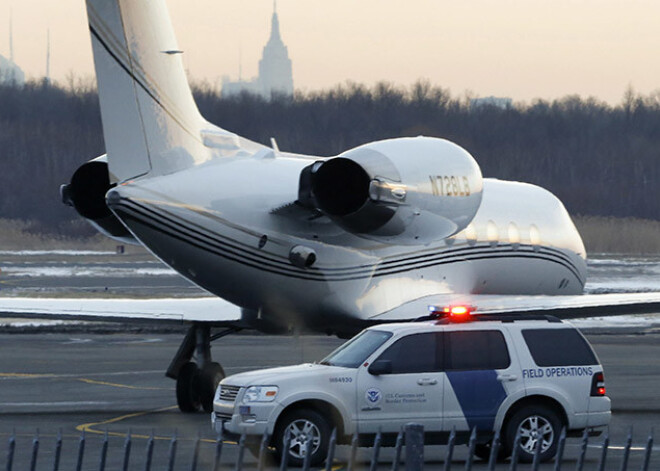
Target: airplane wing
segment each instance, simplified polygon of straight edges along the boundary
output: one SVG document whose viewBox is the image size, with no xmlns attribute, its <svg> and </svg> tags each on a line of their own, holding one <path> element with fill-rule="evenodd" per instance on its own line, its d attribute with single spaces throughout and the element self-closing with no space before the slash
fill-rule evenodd
<svg viewBox="0 0 660 471">
<path fill-rule="evenodd" d="M 429 306 L 441 307 L 456 305 L 469 305 L 475 309 L 475 314 L 503 314 L 528 315 L 532 314 L 549 315 L 564 319 L 589 318 L 641 314 L 651 314 L 660 313 L 660 292 L 646 292 L 641 293 L 592 294 L 582 295 L 558 296 L 504 295 L 435 295 L 421 298 L 378 315 L 372 317 L 371 320 L 382 322 L 413 319 L 424 316 L 429 310 Z"/>
<path fill-rule="evenodd" d="M 140 299 L 110 298 L 105 299 L 93 298 L 29 298 L 5 297 L 0 299 L 0 318 L 23 318 L 123 322 L 135 321 L 142 322 L 167 323 L 201 322 L 216 325 L 237 325 L 241 319 L 241 308 L 217 297 L 189 298 Z"/>
</svg>

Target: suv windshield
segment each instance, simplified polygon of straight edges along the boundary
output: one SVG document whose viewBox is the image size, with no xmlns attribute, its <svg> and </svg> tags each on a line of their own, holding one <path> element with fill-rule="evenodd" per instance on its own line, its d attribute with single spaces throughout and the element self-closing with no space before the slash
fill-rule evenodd
<svg viewBox="0 0 660 471">
<path fill-rule="evenodd" d="M 320 362 L 324 365 L 352 368 L 356 368 L 361 364 L 378 348 L 393 335 L 391 332 L 380 331 L 376 330 L 368 330 L 361 333 L 349 341 L 338 348 Z"/>
</svg>

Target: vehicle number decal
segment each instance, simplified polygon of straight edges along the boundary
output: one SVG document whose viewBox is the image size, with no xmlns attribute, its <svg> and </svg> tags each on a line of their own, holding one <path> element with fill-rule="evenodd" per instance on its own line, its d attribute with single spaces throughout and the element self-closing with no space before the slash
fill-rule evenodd
<svg viewBox="0 0 660 471">
<path fill-rule="evenodd" d="M 353 378 L 349 377 L 330 377 L 329 380 L 330 383 L 351 383 L 353 380 Z"/>
</svg>

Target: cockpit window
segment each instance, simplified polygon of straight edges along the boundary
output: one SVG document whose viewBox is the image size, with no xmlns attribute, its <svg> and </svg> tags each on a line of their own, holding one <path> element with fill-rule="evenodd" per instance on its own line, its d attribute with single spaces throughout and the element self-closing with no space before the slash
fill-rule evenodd
<svg viewBox="0 0 660 471">
<path fill-rule="evenodd" d="M 321 364 L 351 368 L 356 368 L 362 364 L 368 357 L 393 335 L 391 332 L 372 330 L 366 330 L 338 348 L 320 362 Z"/>
</svg>

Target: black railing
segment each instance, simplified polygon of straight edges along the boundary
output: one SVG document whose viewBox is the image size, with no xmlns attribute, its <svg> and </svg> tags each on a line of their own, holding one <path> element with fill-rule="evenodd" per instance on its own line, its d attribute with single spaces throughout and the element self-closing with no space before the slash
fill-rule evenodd
<svg viewBox="0 0 660 471">
<path fill-rule="evenodd" d="M 5 471 L 21 471 L 29 466 L 29 470 L 45 469 L 56 471 L 63 469 L 110 471 L 135 469 L 150 470 L 231 471 L 243 471 L 244 467 L 263 471 L 269 469 L 289 470 L 288 454 L 284 453 L 279 463 L 274 463 L 269 445 L 271 436 L 263 435 L 259 448 L 251 448 L 257 456 L 256 463 L 247 461 L 246 449 L 248 445 L 245 434 L 237 442 L 224 442 L 222 437 L 211 439 L 196 438 L 185 441 L 191 447 L 185 460 L 177 456 L 177 449 L 180 439 L 175 431 L 171 437 L 155 437 L 153 432 L 148 436 L 134 436 L 129 429 L 121 445 L 116 442 L 113 447 L 108 432 L 102 436 L 99 449 L 90 449 L 87 437 L 83 431 L 67 455 L 63 455 L 63 439 L 61 431 L 55 436 L 54 448 L 46 448 L 37 430 L 30 443 L 24 440 L 25 449 L 17 446 L 17 436 L 15 432 L 8 439 Z M 643 445 L 635 447 L 636 463 L 631 460 L 633 433 L 631 427 L 624 442 L 620 447 L 612 445 L 607 431 L 592 444 L 586 431 L 579 440 L 577 456 L 566 457 L 566 431 L 562 430 L 558 440 L 556 457 L 546 468 L 558 471 L 570 467 L 576 471 L 613 469 L 623 471 L 660 469 L 659 459 L 652 463 L 654 438 L 652 429 Z M 368 460 L 358 458 L 359 441 L 356 434 L 351 438 L 346 460 L 337 460 L 337 436 L 334 430 L 331 436 L 324 471 L 332 471 L 341 468 L 346 471 L 387 469 L 391 471 L 421 471 L 425 465 L 424 431 L 420 425 L 410 424 L 398 434 L 389 463 L 381 457 L 383 439 L 380 432 L 375 437 Z M 532 463 L 519 463 L 519 451 L 520 435 L 515 437 L 512 456 L 505 461 L 500 458 L 500 435 L 496 433 L 490 444 L 490 455 L 476 462 L 477 432 L 473 429 L 469 439 L 464 462 L 456 463 L 456 433 L 452 430 L 444 450 L 444 462 L 426 466 L 447 471 L 461 467 L 466 471 L 470 471 L 478 465 L 479 469 L 516 471 L 523 468 L 538 471 L 541 466 L 541 441 L 535 446 Z M 309 471 L 312 441 L 308 439 L 302 470 Z M 134 441 L 146 439 L 146 445 L 142 456 L 136 459 Z M 168 447 L 156 450 L 156 440 L 166 442 Z M 229 460 L 225 455 L 228 443 L 234 448 Z M 288 449 L 289 436 L 285 436 L 284 450 Z M 621 452 L 618 457 L 608 452 L 613 449 Z M 205 455 L 199 458 L 203 442 Z M 593 450 L 588 460 L 586 455 L 589 448 Z M 111 454 L 114 458 L 113 463 L 108 462 Z M 65 457 L 68 464 L 62 465 Z"/>
</svg>

